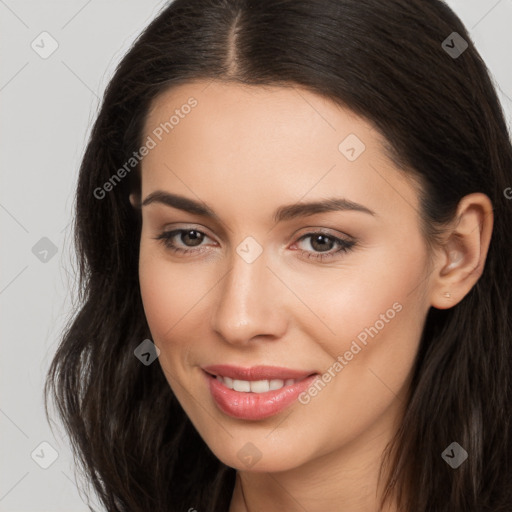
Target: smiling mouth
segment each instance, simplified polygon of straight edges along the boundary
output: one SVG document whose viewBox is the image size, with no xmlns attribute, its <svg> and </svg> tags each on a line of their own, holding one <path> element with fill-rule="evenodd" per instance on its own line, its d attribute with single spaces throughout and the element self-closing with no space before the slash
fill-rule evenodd
<svg viewBox="0 0 512 512">
<path fill-rule="evenodd" d="M 296 401 L 299 395 L 309 387 L 320 374 L 316 372 L 269 366 L 258 366 L 247 368 L 228 365 L 216 365 L 202 368 L 210 394 L 218 408 L 224 413 L 235 418 L 245 420 L 261 420 L 278 414 Z"/>
</svg>

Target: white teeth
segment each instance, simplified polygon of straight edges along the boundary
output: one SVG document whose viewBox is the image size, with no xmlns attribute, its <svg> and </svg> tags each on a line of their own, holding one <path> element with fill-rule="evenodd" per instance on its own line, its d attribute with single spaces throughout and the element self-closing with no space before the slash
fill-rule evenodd
<svg viewBox="0 0 512 512">
<path fill-rule="evenodd" d="M 233 382 L 233 388 L 235 391 L 244 392 L 248 392 L 252 389 L 250 389 L 251 385 L 249 381 L 234 379 Z"/>
<path fill-rule="evenodd" d="M 285 385 L 284 380 L 278 379 L 274 379 L 270 380 L 270 390 L 276 390 L 281 388 Z"/>
<path fill-rule="evenodd" d="M 269 391 L 270 387 L 269 382 L 268 380 L 261 380 L 259 381 L 252 381 L 250 382 L 250 386 L 251 392 L 256 393 L 261 393 Z"/>
<path fill-rule="evenodd" d="M 229 378 L 217 375 L 216 379 L 222 383 L 227 387 L 236 391 L 242 392 L 264 393 L 273 390 L 277 390 L 282 388 L 282 387 L 291 385 L 295 383 L 296 379 L 277 379 L 267 380 L 249 381 Z"/>
</svg>

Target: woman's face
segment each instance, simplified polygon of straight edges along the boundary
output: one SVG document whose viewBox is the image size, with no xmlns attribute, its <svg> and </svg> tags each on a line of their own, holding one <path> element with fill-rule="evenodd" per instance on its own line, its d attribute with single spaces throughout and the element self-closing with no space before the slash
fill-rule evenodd
<svg viewBox="0 0 512 512">
<path fill-rule="evenodd" d="M 402 410 L 429 303 L 430 286 L 426 246 L 420 230 L 418 192 L 386 156 L 379 134 L 364 120 L 303 88 L 253 87 L 217 82 L 196 82 L 178 86 L 157 98 L 146 120 L 144 138 L 149 149 L 142 162 L 142 230 L 140 248 L 140 284 L 144 307 L 154 342 L 160 351 L 159 361 L 170 386 L 197 430 L 219 459 L 230 466 L 257 471 L 280 471 L 294 468 L 328 454 L 348 453 L 357 446 L 373 447 L 376 440 L 388 439 Z M 325 205 L 305 208 L 310 202 Z"/>
</svg>

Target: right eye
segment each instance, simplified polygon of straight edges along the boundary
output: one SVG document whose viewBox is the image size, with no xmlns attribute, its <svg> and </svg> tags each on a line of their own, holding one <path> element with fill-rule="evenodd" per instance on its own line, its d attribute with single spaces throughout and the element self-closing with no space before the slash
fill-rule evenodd
<svg viewBox="0 0 512 512">
<path fill-rule="evenodd" d="M 199 246 L 204 239 L 209 237 L 204 233 L 196 229 L 189 228 L 185 229 L 178 229 L 170 231 L 164 231 L 154 238 L 161 241 L 165 247 L 173 252 L 181 254 L 187 254 L 193 252 L 202 252 L 202 250 L 197 250 L 192 248 Z M 179 246 L 176 242 L 177 238 L 183 246 Z M 186 244 L 190 242 L 190 246 Z"/>
</svg>

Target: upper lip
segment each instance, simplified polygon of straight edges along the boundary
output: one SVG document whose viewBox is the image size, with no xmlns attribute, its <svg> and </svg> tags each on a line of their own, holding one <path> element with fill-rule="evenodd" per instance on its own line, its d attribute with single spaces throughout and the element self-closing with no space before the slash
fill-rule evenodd
<svg viewBox="0 0 512 512">
<path fill-rule="evenodd" d="M 204 371 L 213 375 L 218 376 L 229 377 L 233 379 L 251 381 L 255 380 L 288 379 L 301 379 L 317 373 L 313 371 L 292 369 L 283 367 L 269 366 L 262 365 L 250 367 L 241 367 L 223 364 L 202 367 Z"/>
</svg>

